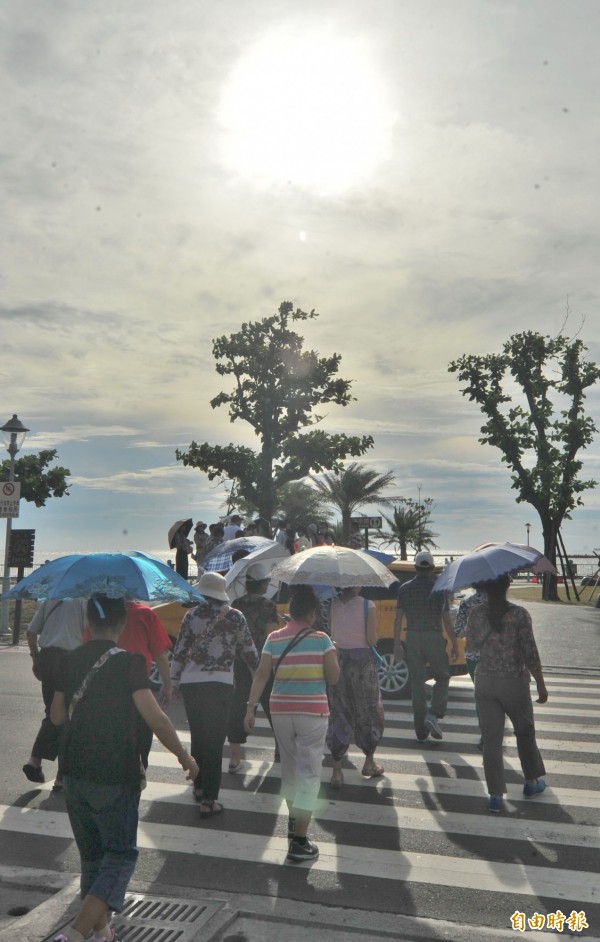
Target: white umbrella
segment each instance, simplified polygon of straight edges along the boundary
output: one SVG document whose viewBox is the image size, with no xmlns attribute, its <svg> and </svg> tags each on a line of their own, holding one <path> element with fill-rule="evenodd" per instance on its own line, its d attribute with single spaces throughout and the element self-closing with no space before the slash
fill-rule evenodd
<svg viewBox="0 0 600 942">
<path fill-rule="evenodd" d="M 247 556 L 236 561 L 226 575 L 226 586 L 228 595 L 232 601 L 246 594 L 246 572 L 251 563 L 262 562 L 268 570 L 272 570 L 274 566 L 284 558 L 290 556 L 288 551 L 281 543 L 276 542 L 253 551 Z M 278 590 L 278 582 L 271 581 L 265 594 L 267 598 L 271 598 Z"/>
<path fill-rule="evenodd" d="M 556 573 L 555 567 L 541 552 L 533 547 L 505 542 L 482 544 L 470 553 L 452 563 L 438 576 L 433 591 L 454 591 L 478 583 L 494 580 L 500 576 L 523 570 L 539 573 L 546 572 Z"/>
<path fill-rule="evenodd" d="M 272 579 L 289 584 L 303 584 L 329 586 L 341 588 L 354 587 L 381 586 L 386 587 L 397 581 L 394 575 L 380 562 L 365 552 L 341 546 L 329 546 L 325 545 L 312 548 L 293 555 L 286 560 L 276 565 L 272 572 Z"/>
</svg>

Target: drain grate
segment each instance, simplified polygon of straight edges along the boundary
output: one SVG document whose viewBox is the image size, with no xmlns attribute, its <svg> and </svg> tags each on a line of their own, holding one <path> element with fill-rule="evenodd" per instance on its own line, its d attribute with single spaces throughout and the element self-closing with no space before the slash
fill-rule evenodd
<svg viewBox="0 0 600 942">
<path fill-rule="evenodd" d="M 123 942 L 193 942 L 198 932 L 222 907 L 222 901 L 176 899 L 142 894 L 127 894 L 123 911 L 114 915 L 111 921 Z"/>
<path fill-rule="evenodd" d="M 127 894 L 122 913 L 114 916 L 112 922 L 124 942 L 191 942 L 199 930 L 222 906 L 222 902 L 185 900 L 151 896 L 143 894 Z"/>
</svg>

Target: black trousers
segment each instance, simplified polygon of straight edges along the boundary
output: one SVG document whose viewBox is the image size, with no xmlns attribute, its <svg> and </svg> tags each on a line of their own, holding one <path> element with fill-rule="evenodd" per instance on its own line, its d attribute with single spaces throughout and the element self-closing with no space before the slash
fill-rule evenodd
<svg viewBox="0 0 600 942">
<path fill-rule="evenodd" d="M 32 756 L 40 759 L 55 760 L 58 755 L 62 732 L 62 727 L 57 727 L 52 724 L 49 718 L 50 710 L 61 666 L 66 656 L 69 652 L 61 648 L 55 647 L 47 647 L 40 650 L 37 662 L 42 688 L 42 694 L 45 707 L 45 716 L 42 722 L 31 751 Z"/>
<path fill-rule="evenodd" d="M 233 685 L 216 682 L 198 682 L 179 685 L 191 733 L 191 753 L 199 767 L 199 774 L 195 782 L 195 787 L 203 790 L 203 796 L 206 801 L 218 799 L 222 774 L 222 757 L 233 693 Z"/>
<path fill-rule="evenodd" d="M 234 691 L 227 730 L 227 738 L 230 743 L 237 744 L 244 744 L 247 740 L 247 734 L 244 727 L 244 720 L 246 715 L 247 705 L 253 678 L 250 670 L 245 661 L 239 658 L 234 659 Z M 272 673 L 260 698 L 260 703 L 267 718 L 271 724 L 270 699 L 273 681 Z"/>
<path fill-rule="evenodd" d="M 176 550 L 176 560 L 175 564 L 176 572 L 185 579 L 188 579 L 189 569 L 189 564 L 187 551 L 181 547 Z"/>
</svg>

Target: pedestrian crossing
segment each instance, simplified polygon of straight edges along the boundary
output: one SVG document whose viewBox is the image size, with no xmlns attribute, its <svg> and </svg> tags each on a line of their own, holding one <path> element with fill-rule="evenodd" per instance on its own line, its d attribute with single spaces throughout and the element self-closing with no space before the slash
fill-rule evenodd
<svg viewBox="0 0 600 942">
<path fill-rule="evenodd" d="M 418 743 L 414 735 L 409 701 L 386 702 L 386 731 L 376 758 L 385 766 L 385 776 L 368 781 L 360 776 L 363 754 L 351 748 L 344 771 L 345 785 L 339 792 L 328 787 L 330 761 L 325 756 L 322 787 L 310 834 L 320 848 L 320 858 L 309 866 L 285 864 L 287 809 L 278 796 L 279 766 L 273 763 L 274 742 L 266 719 L 257 717 L 256 734 L 247 742 L 242 772 L 228 774 L 228 755 L 223 760 L 223 783 L 220 796 L 226 813 L 202 822 L 176 759 L 155 741 L 140 809 L 138 872 L 178 874 L 187 883 L 195 873 L 196 885 L 233 892 L 290 893 L 293 898 L 364 908 L 387 906 L 388 910 L 510 929 L 512 913 L 584 913 L 593 935 L 600 936 L 600 810 L 599 806 L 600 678 L 548 677 L 549 702 L 535 707 L 538 741 L 547 769 L 547 788 L 542 797 L 525 800 L 514 735 L 507 729 L 504 748 L 508 792 L 503 815 L 489 815 L 470 678 L 453 678 L 442 742 Z M 0 807 L 0 830 L 19 832 L 23 840 L 39 847 L 40 856 L 51 852 L 52 841 L 68 842 L 72 835 L 62 799 L 48 794 L 47 784 L 23 807 Z M 183 742 L 190 743 L 180 707 L 171 711 Z"/>
</svg>

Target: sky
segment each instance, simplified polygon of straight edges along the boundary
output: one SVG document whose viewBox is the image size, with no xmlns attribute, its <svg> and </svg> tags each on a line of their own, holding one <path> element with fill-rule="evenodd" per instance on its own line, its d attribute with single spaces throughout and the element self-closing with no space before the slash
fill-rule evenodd
<svg viewBox="0 0 600 942">
<path fill-rule="evenodd" d="M 466 550 L 489 539 L 525 542 L 528 522 L 533 546 L 542 542 L 538 516 L 529 505 L 518 505 L 499 452 L 478 442 L 481 413 L 465 398 L 447 364 L 464 353 L 497 353 L 511 334 L 525 330 L 581 337 L 599 363 L 599 61 L 600 6 L 593 0 L 528 0 L 326 0 L 177 0 L 103 0 L 102 5 L 66 0 L 5 0 L 0 11 L 1 167 L 0 419 L 16 414 L 30 429 L 22 454 L 52 447 L 72 474 L 70 495 L 38 509 L 23 502 L 13 526 L 36 529 L 36 558 L 77 551 L 167 550 L 166 532 L 179 517 L 214 521 L 221 515 L 224 489 L 174 459 L 191 441 L 255 446 L 252 430 L 208 403 L 228 383 L 215 373 L 211 340 L 274 313 L 284 299 L 320 317 L 300 326 L 308 347 L 342 356 L 340 375 L 353 380 L 354 404 L 326 411 L 325 431 L 374 435 L 375 447 L 361 460 L 381 472 L 394 471 L 396 495 L 434 498 L 433 525 L 441 551 Z M 600 491 L 596 487 L 562 530 L 568 553 L 589 553 L 600 544 Z M 600 437 L 584 453 L 584 476 L 600 479 Z M 587 409 L 600 426 L 600 387 L 588 394 Z"/>
</svg>

